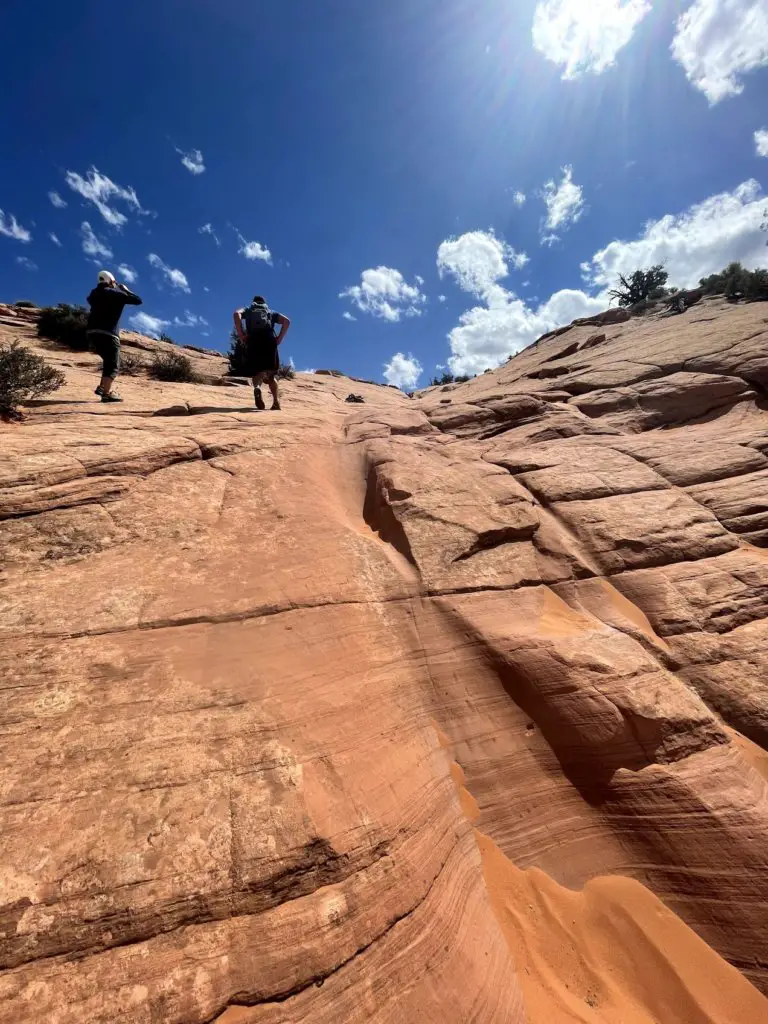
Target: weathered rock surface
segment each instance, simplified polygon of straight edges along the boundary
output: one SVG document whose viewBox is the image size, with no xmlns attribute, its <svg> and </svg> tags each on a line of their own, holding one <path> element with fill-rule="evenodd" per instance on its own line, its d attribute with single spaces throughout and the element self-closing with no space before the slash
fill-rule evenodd
<svg viewBox="0 0 768 1024">
<path fill-rule="evenodd" d="M 409 399 L 395 390 L 355 381 L 365 405 L 347 406 L 348 377 L 301 375 L 284 386 L 284 413 L 254 412 L 248 390 L 125 379 L 123 407 L 92 401 L 96 358 L 42 345 L 69 377 L 65 389 L 30 407 L 25 422 L 0 429 L 0 1022 L 168 1024 L 327 1022 L 521 1022 L 580 1021 L 738 1021 L 768 1019 L 768 1003 L 745 979 L 768 991 L 768 550 L 767 309 L 706 300 L 679 317 L 653 321 L 603 317 L 543 339 L 495 373 Z M 555 959 L 571 914 L 581 915 L 566 988 L 554 996 Z M 198 371 L 216 377 L 222 362 L 194 352 Z M 0 338 L 19 336 L 34 345 L 30 326 L 0 327 Z"/>
</svg>

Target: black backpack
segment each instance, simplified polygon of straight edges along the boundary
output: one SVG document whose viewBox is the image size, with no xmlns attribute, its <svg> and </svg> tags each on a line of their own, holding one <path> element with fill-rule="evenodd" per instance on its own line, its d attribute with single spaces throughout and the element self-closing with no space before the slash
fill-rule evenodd
<svg viewBox="0 0 768 1024">
<path fill-rule="evenodd" d="M 262 303 L 252 303 L 244 312 L 243 316 L 248 337 L 262 335 L 268 331 L 272 334 L 273 328 L 272 315 L 267 305 Z"/>
</svg>

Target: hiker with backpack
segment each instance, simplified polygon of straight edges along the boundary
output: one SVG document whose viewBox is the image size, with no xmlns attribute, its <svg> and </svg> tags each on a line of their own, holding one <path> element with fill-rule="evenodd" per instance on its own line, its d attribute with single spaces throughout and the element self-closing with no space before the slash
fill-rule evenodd
<svg viewBox="0 0 768 1024">
<path fill-rule="evenodd" d="M 260 385 L 266 380 L 271 392 L 273 401 L 271 410 L 280 410 L 279 393 L 277 381 L 277 374 L 280 365 L 278 349 L 290 326 L 290 318 L 270 310 L 263 296 L 256 295 L 250 305 L 234 311 L 234 322 L 236 333 L 245 346 L 246 354 L 246 375 L 252 378 L 256 408 L 263 410 L 265 406 Z M 279 333 L 275 337 L 274 326 L 279 324 Z"/>
<path fill-rule="evenodd" d="M 95 392 L 103 403 L 121 402 L 122 398 L 112 393 L 112 387 L 120 365 L 120 338 L 118 326 L 125 305 L 141 305 L 143 301 L 123 284 L 119 284 L 111 272 L 103 270 L 98 273 L 98 284 L 87 297 L 90 310 L 86 326 L 86 335 L 90 346 L 102 359 L 103 365 L 101 381 Z"/>
</svg>

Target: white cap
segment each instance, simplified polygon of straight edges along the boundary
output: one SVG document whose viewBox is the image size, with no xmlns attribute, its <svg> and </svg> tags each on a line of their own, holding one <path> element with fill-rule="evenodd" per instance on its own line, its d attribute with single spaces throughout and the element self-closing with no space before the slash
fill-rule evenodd
<svg viewBox="0 0 768 1024">
<path fill-rule="evenodd" d="M 101 270 L 98 275 L 98 279 L 100 283 L 114 284 L 116 279 L 112 273 L 106 270 Z"/>
</svg>

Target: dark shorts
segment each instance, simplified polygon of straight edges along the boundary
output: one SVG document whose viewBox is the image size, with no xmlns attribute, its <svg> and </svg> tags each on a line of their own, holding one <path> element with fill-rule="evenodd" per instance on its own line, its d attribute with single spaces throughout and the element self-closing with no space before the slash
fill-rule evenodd
<svg viewBox="0 0 768 1024">
<path fill-rule="evenodd" d="M 246 376 L 255 376 L 262 373 L 275 374 L 279 368 L 279 360 L 278 347 L 274 338 L 258 339 L 248 339 L 247 348 L 247 369 Z"/>
<path fill-rule="evenodd" d="M 118 374 L 120 366 L 120 342 L 118 337 L 100 331 L 88 331 L 87 335 L 91 349 L 103 359 L 103 376 L 113 378 Z"/>
</svg>

